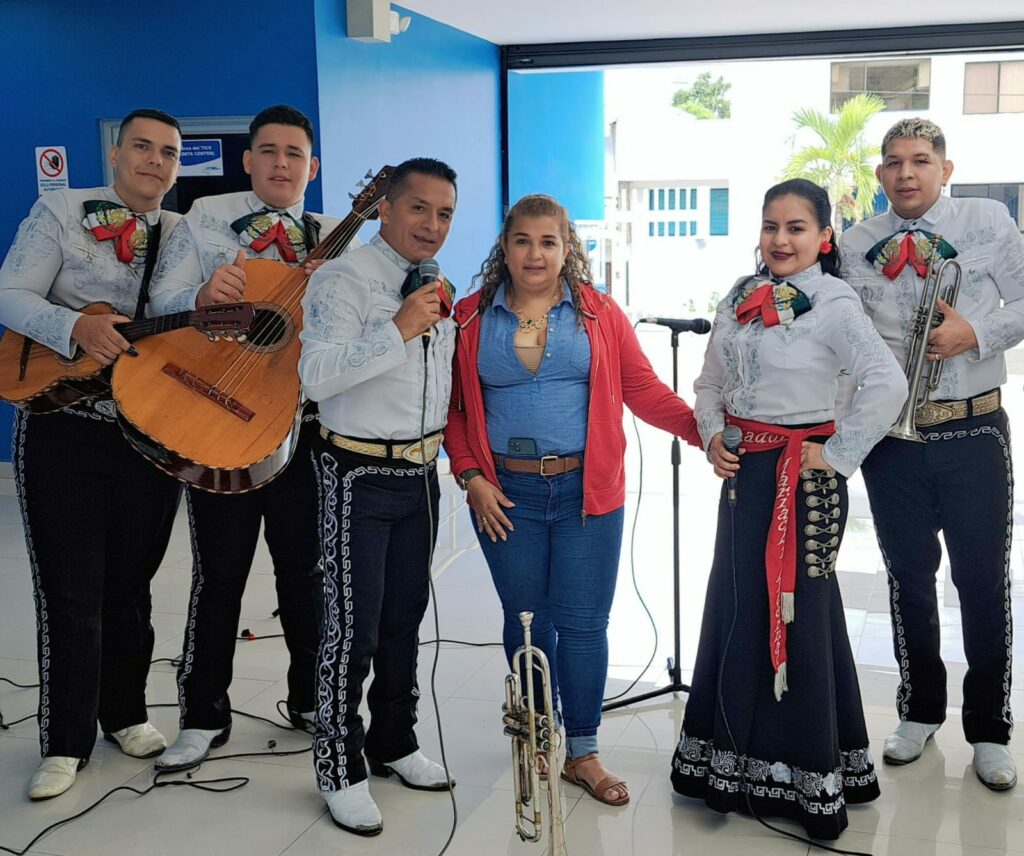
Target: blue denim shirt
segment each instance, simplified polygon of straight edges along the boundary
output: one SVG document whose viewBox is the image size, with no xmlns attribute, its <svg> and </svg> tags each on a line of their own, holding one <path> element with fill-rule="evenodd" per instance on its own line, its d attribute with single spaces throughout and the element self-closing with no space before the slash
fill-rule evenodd
<svg viewBox="0 0 1024 856">
<path fill-rule="evenodd" d="M 564 455 L 581 452 L 586 444 L 589 397 L 590 342 L 585 329 L 578 324 L 569 287 L 565 284 L 563 298 L 548 314 L 547 342 L 538 371 L 533 375 L 523 365 L 514 349 L 514 339 L 519 323 L 518 316 L 506 305 L 504 284 L 497 289 L 492 305 L 481 315 L 481 338 L 478 356 L 478 370 L 482 387 L 488 434 L 492 451 L 522 457 L 532 457 L 509 450 L 509 438 L 533 438 L 539 455 Z"/>
</svg>

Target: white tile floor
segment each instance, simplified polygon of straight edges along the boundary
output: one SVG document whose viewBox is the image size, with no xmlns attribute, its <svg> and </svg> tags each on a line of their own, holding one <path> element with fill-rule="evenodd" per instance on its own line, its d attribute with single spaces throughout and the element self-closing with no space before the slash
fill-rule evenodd
<svg viewBox="0 0 1024 856">
<path fill-rule="evenodd" d="M 204 765 L 197 778 L 247 776 L 249 784 L 227 795 L 171 787 L 140 798 L 127 791 L 117 793 L 89 815 L 46 836 L 29 852 L 54 856 L 139 856 L 231 854 L 242 856 L 319 856 L 324 853 L 437 855 L 447 838 L 452 818 L 448 796 L 407 791 L 392 780 L 373 780 L 371 786 L 385 817 L 385 831 L 377 838 L 363 840 L 334 828 L 316 791 L 308 755 L 237 759 Z M 955 590 L 943 580 L 940 584 L 944 650 L 949 666 L 950 718 L 918 763 L 902 768 L 880 767 L 881 799 L 850 811 L 851 826 L 837 846 L 891 856 L 987 856 L 1024 852 L 1024 786 L 1006 794 L 989 793 L 974 777 L 958 714 L 964 665 Z M 668 778 L 669 761 L 681 722 L 684 699 L 666 697 L 608 714 L 599 732 L 608 767 L 631 783 L 632 802 L 625 808 L 604 807 L 567 785 L 564 800 L 570 854 L 793 854 L 820 852 L 774 835 L 741 816 L 722 817 L 673 794 Z M 499 649 L 443 645 L 435 686 L 451 767 L 457 780 L 458 830 L 448 854 L 540 854 L 543 849 L 518 842 L 513 833 L 509 748 L 498 723 L 506 665 Z M 882 740 L 894 725 L 895 666 L 891 650 L 885 581 L 860 485 L 852 488 L 855 514 L 842 549 L 840 568 L 850 636 L 857 657 L 872 749 L 878 759 Z M 25 783 L 38 761 L 37 734 L 33 720 L 0 732 L 0 845 L 20 849 L 43 827 L 77 812 L 119 784 L 143 789 L 153 781 L 151 764 L 126 757 L 101 740 L 74 790 L 55 800 L 33 805 L 24 796 Z M 645 674 L 644 689 L 665 682 L 665 659 L 672 650 L 671 505 L 668 440 L 644 427 L 644 493 L 635 542 L 636 578 L 661 631 L 654 665 Z M 470 641 L 496 641 L 501 628 L 498 603 L 462 508 L 443 526 L 435 569 L 442 637 Z M 34 616 L 20 521 L 8 481 L 0 479 L 0 675 L 25 683 L 35 681 Z M 682 664 L 692 665 L 712 544 L 717 484 L 698 454 L 685 451 L 682 475 Z M 628 531 L 636 498 L 637 451 L 631 434 L 631 487 L 622 570 L 610 630 L 612 660 L 608 693 L 617 692 L 639 673 L 650 655 L 654 636 L 632 587 Z M 234 707 L 273 718 L 277 700 L 284 697 L 285 651 L 280 639 L 238 643 L 231 694 Z M 183 518 L 153 587 L 158 658 L 178 655 L 191 567 Z M 261 548 L 245 596 L 241 624 L 258 634 L 278 632 L 270 559 Z M 261 723 L 236 718 L 231 743 L 220 752 L 264 752 L 270 739 L 282 750 L 301 748 L 309 741 Z M 439 749 L 430 680 L 431 648 L 422 649 L 420 742 L 436 758 Z M 0 684 L 0 709 L 8 721 L 35 711 L 36 693 Z M 148 694 L 152 704 L 175 701 L 173 668 L 160 663 L 153 668 Z M 1013 557 L 1015 614 L 1021 613 L 1024 553 L 1016 540 Z M 176 732 L 176 712 L 157 707 L 152 720 L 171 738 Z M 1024 412 L 1019 375 L 1006 386 L 1010 414 Z M 641 339 L 654 357 L 664 357 L 655 333 Z M 1024 690 L 1013 691 L 1014 713 L 1024 715 Z M 692 354 L 684 354 L 683 378 L 694 375 Z M 420 636 L 435 638 L 430 612 Z"/>
</svg>

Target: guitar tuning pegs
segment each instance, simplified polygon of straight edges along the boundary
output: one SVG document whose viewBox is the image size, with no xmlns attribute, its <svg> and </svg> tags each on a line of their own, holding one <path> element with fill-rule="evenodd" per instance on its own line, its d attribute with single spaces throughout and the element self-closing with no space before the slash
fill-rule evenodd
<svg viewBox="0 0 1024 856">
<path fill-rule="evenodd" d="M 247 339 L 247 335 L 243 333 L 244 334 L 239 334 L 235 337 L 236 341 L 240 344 L 244 344 L 248 341 Z"/>
<path fill-rule="evenodd" d="M 372 178 L 373 177 L 373 173 L 372 169 L 368 169 L 364 177 L 364 178 L 368 180 Z"/>
<path fill-rule="evenodd" d="M 230 334 L 225 333 L 224 335 L 223 333 L 223 339 L 228 342 L 234 341 L 234 337 Z"/>
<path fill-rule="evenodd" d="M 218 341 L 219 337 L 216 333 L 209 332 L 206 334 L 208 339 L 211 343 Z"/>
<path fill-rule="evenodd" d="M 351 200 L 355 200 L 356 199 L 356 195 L 350 192 L 348 195 Z"/>
<path fill-rule="evenodd" d="M 365 181 L 361 180 L 356 183 L 356 186 L 362 189 L 366 187 Z"/>
</svg>

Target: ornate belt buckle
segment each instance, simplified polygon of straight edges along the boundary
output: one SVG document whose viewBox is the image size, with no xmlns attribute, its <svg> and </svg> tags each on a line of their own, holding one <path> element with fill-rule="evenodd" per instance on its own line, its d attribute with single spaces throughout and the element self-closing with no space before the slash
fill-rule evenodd
<svg viewBox="0 0 1024 856">
<path fill-rule="evenodd" d="M 426 462 L 433 461 L 437 456 L 442 440 L 442 434 L 436 434 L 425 439 L 422 444 L 418 441 L 408 445 L 402 450 L 401 455 L 403 459 L 412 463 L 422 465 Z"/>
<path fill-rule="evenodd" d="M 955 418 L 955 413 L 954 408 L 928 400 L 917 407 L 915 417 L 917 425 L 925 426 L 929 426 L 941 423 L 949 420 Z"/>
</svg>

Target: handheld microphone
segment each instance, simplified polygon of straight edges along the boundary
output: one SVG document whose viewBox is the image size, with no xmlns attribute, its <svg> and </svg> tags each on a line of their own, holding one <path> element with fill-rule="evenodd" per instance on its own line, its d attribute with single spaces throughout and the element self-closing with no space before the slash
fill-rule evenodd
<svg viewBox="0 0 1024 856">
<path fill-rule="evenodd" d="M 668 327 L 677 333 L 682 332 L 691 332 L 700 335 L 709 333 L 711 329 L 711 324 L 708 320 L 703 318 L 687 319 L 675 319 L 649 316 L 641 318 L 641 322 L 656 324 Z"/>
<path fill-rule="evenodd" d="M 437 282 L 440 271 L 440 266 L 435 258 L 431 257 L 421 261 L 418 266 L 418 270 L 420 282 L 420 287 L 429 284 Z M 432 335 L 432 330 L 428 329 L 421 334 L 425 349 L 426 348 Z"/>
<path fill-rule="evenodd" d="M 440 271 L 439 263 L 433 257 L 422 260 L 419 264 L 418 268 L 421 286 L 437 281 Z"/>
<path fill-rule="evenodd" d="M 722 436 L 723 447 L 732 454 L 739 455 L 740 447 L 742 440 L 742 433 L 741 429 L 734 425 L 727 425 L 723 431 Z M 727 478 L 727 499 L 730 506 L 735 506 L 737 501 L 737 477 L 734 475 Z"/>
</svg>

